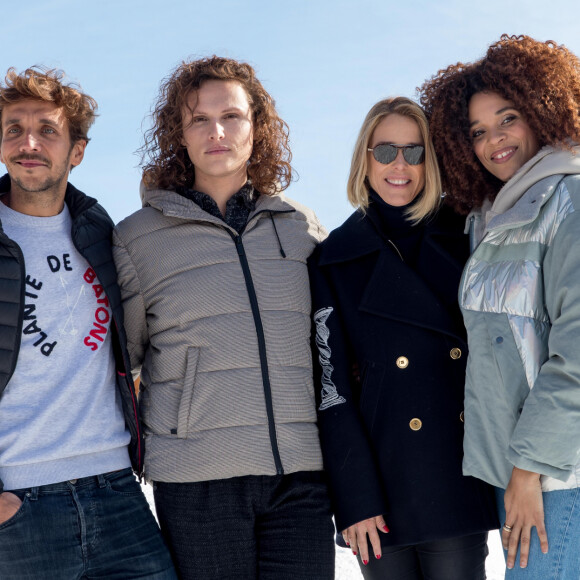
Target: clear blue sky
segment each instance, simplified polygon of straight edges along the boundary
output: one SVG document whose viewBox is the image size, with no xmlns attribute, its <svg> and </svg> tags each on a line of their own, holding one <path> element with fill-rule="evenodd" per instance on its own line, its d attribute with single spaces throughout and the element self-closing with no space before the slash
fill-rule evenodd
<svg viewBox="0 0 580 580">
<path fill-rule="evenodd" d="M 117 222 L 140 207 L 138 158 L 134 153 L 141 143 L 142 125 L 157 94 L 159 83 L 181 60 L 216 54 L 248 61 L 276 101 L 280 115 L 290 124 L 293 162 L 298 177 L 286 194 L 314 208 L 327 228 L 337 227 L 352 211 L 346 200 L 345 185 L 354 141 L 365 114 L 378 99 L 399 94 L 415 98 L 415 88 L 436 71 L 452 63 L 477 59 L 502 33 L 527 34 L 541 40 L 553 39 L 580 55 L 580 2 L 576 0 L 491 0 L 472 3 L 467 0 L 383 0 L 348 2 L 341 0 L 200 1 L 102 0 L 95 2 L 58 0 L 3 3 L 0 52 L 1 76 L 10 65 L 20 70 L 36 63 L 61 68 L 99 103 L 99 116 L 90 134 L 92 138 L 81 166 L 72 173 L 71 182 L 90 195 L 97 197 Z"/>
</svg>

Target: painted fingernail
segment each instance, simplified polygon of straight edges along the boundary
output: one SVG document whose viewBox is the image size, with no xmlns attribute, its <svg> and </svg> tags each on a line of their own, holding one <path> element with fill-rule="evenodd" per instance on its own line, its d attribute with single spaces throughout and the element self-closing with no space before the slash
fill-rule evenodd
<svg viewBox="0 0 580 580">
<path fill-rule="evenodd" d="M 368 565 L 368 560 L 363 560 L 363 563 L 365 566 Z"/>
<path fill-rule="evenodd" d="M 381 554 L 377 554 L 375 555 L 376 559 L 381 559 Z"/>
<path fill-rule="evenodd" d="M 353 553 L 356 557 L 357 553 L 355 550 L 354 551 L 353 549 Z"/>
<path fill-rule="evenodd" d="M 350 543 L 347 541 L 345 542 L 347 546 L 350 546 Z"/>
<path fill-rule="evenodd" d="M 390 531 L 388 527 L 385 525 L 383 527 L 384 531 L 388 533 Z"/>
</svg>

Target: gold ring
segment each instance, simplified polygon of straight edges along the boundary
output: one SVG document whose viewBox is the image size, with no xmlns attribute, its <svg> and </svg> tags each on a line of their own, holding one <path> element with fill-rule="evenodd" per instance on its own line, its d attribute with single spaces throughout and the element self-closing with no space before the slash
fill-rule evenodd
<svg viewBox="0 0 580 580">
<path fill-rule="evenodd" d="M 510 526 L 506 524 L 508 523 L 504 523 L 502 527 L 503 530 L 509 533 L 511 533 L 513 528 L 513 526 Z"/>
</svg>

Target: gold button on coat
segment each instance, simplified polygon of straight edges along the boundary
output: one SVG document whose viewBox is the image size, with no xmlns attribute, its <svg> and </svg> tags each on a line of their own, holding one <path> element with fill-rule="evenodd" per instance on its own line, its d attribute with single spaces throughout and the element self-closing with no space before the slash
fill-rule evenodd
<svg viewBox="0 0 580 580">
<path fill-rule="evenodd" d="M 406 368 L 408 366 L 409 362 L 407 358 L 403 356 L 401 356 L 397 358 L 396 363 L 397 366 L 402 369 Z"/>
<path fill-rule="evenodd" d="M 459 417 L 461 422 L 464 422 L 464 411 L 461 412 Z"/>
<path fill-rule="evenodd" d="M 462 350 L 456 347 L 451 349 L 450 354 L 451 358 L 455 360 L 459 359 L 462 355 Z"/>
<path fill-rule="evenodd" d="M 413 418 L 410 422 L 409 424 L 410 428 L 414 431 L 419 431 L 422 427 L 422 422 L 421 420 L 417 418 Z"/>
</svg>

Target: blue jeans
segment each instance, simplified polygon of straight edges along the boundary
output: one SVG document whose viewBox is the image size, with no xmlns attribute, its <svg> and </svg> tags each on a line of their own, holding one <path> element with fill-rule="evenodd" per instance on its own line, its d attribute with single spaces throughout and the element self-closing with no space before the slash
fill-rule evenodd
<svg viewBox="0 0 580 580">
<path fill-rule="evenodd" d="M 12 491 L 23 501 L 19 511 L 11 518 L 0 525 L 0 579 L 5 580 L 78 580 L 82 579 L 125 580 L 133 579 L 150 580 L 176 580 L 176 575 L 167 549 L 164 544 L 158 527 L 140 487 L 130 469 L 55 484 Z"/>
<path fill-rule="evenodd" d="M 543 492 L 545 526 L 547 531 L 549 550 L 547 554 L 542 554 L 536 529 L 532 527 L 532 534 L 527 568 L 519 568 L 519 549 L 517 554 L 514 568 L 506 571 L 505 580 L 512 580 L 578 580 L 580 576 L 580 488 L 569 490 L 563 490 Z M 496 488 L 496 496 L 500 521 L 505 522 L 504 496 L 505 490 Z M 507 551 L 504 551 L 504 557 L 507 557 Z"/>
<path fill-rule="evenodd" d="M 326 484 L 322 472 L 300 472 L 277 476 L 247 476 L 191 483 L 174 483 L 154 482 L 155 502 L 160 525 L 172 553 L 181 580 L 333 580 L 335 559 L 334 532 Z"/>
</svg>

